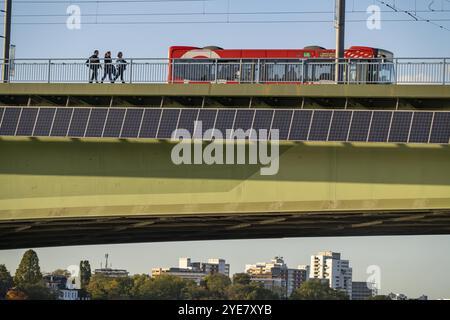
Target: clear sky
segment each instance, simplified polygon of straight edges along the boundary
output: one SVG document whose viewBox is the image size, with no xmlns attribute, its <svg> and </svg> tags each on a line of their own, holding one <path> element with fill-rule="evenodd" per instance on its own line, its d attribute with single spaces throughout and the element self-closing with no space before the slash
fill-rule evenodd
<svg viewBox="0 0 450 320">
<path fill-rule="evenodd" d="M 111 3 L 60 0 L 51 4 L 36 3 L 13 0 L 13 24 L 12 43 L 16 45 L 16 58 L 52 58 L 87 57 L 94 49 L 124 52 L 126 57 L 167 57 L 168 46 L 187 45 L 200 46 L 215 45 L 227 48 L 301 48 L 307 45 L 318 45 L 334 48 L 334 31 L 332 22 L 297 22 L 302 21 L 329 21 L 333 20 L 334 0 L 307 1 L 287 0 L 243 0 L 175 1 Z M 230 262 L 232 272 L 243 271 L 245 264 L 268 260 L 277 255 L 284 256 L 289 266 L 309 263 L 310 254 L 328 249 L 342 252 L 344 258 L 350 259 L 354 272 L 354 280 L 365 280 L 368 265 L 380 265 L 382 273 L 381 284 L 383 292 L 402 292 L 413 297 L 426 293 L 432 298 L 445 297 L 450 298 L 450 254 L 450 236 L 423 236 L 416 237 L 320 238 L 267 240 L 190 242 L 55 248 L 37 249 L 43 270 L 48 271 L 78 263 L 82 259 L 89 259 L 93 267 L 98 267 L 105 253 L 109 253 L 114 267 L 126 268 L 132 273 L 148 273 L 152 267 L 177 265 L 178 256 L 190 256 L 196 260 L 205 260 L 209 257 L 224 257 Z M 426 22 L 416 22 L 406 14 L 385 12 L 390 9 L 381 5 L 382 11 L 381 30 L 369 30 L 364 20 L 369 16 L 364 12 L 370 4 L 380 4 L 376 1 L 347 1 L 348 20 L 363 20 L 347 24 L 346 45 L 366 45 L 391 50 L 398 57 L 450 57 L 450 32 Z M 395 0 L 396 6 L 401 9 L 415 11 L 420 17 L 450 20 L 450 0 Z M 69 30 L 66 26 L 66 9 L 71 4 L 78 4 L 81 9 L 81 30 Z M 13 273 L 16 269 L 24 250 L 0 251 L 0 263 L 5 263 Z M 272 14 L 237 15 L 236 13 L 272 12 Z M 450 29 L 450 21 L 435 22 Z M 282 14 L 278 12 L 321 12 L 311 13 Z M 387 20 L 410 20 L 394 22 Z M 289 23 L 273 22 L 282 20 Z M 126 13 L 130 16 L 117 15 Z M 239 21 L 248 23 L 233 23 Z"/>
</svg>

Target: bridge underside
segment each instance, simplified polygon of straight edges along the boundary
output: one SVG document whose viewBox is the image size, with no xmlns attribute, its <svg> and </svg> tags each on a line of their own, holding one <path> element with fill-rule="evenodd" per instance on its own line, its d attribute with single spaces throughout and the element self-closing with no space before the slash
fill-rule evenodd
<svg viewBox="0 0 450 320">
<path fill-rule="evenodd" d="M 263 84 L 246 84 L 234 85 L 212 84 L 79 84 L 48 84 L 13 83 L 0 85 L 0 105 L 31 106 L 96 106 L 105 107 L 116 106 L 175 107 L 256 107 L 312 108 L 387 109 L 450 109 L 450 86 L 437 85 L 327 85 Z"/>
<path fill-rule="evenodd" d="M 440 145 L 405 145 L 370 143 L 283 143 L 280 147 L 279 173 L 270 177 L 260 175 L 261 165 L 176 165 L 170 160 L 173 143 L 154 140 L 39 138 L 1 138 L 0 143 L 0 249 L 31 247 L 154 241 L 168 241 L 284 237 L 450 234 L 450 147 Z"/>
<path fill-rule="evenodd" d="M 419 235 L 450 234 L 450 211 L 435 210 L 425 211 L 362 212 L 282 213 L 258 214 L 208 215 L 187 216 L 179 215 L 149 216 L 133 216 L 94 218 L 62 219 L 38 219 L 1 222 L 0 227 L 1 242 L 0 249 L 38 247 L 149 242 L 207 240 L 248 239 L 293 237 L 364 236 L 399 235 Z"/>
</svg>

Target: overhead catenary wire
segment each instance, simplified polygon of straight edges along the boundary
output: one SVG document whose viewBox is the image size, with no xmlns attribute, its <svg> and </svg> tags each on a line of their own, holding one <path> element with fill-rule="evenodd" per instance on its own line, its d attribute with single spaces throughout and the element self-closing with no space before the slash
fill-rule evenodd
<svg viewBox="0 0 450 320">
<path fill-rule="evenodd" d="M 118 21 L 120 22 L 115 21 L 107 22 L 109 21 L 91 22 L 83 22 L 83 24 L 114 25 L 133 25 L 156 24 L 267 24 L 274 23 L 278 24 L 289 23 L 334 23 L 334 20 L 253 20 L 239 20 L 219 21 L 215 20 L 213 21 Z M 12 24 L 25 25 L 58 25 L 65 24 L 65 22 L 16 22 Z M 419 21 L 407 19 L 391 19 L 389 20 L 384 20 L 384 22 L 417 22 Z M 366 22 L 366 19 L 360 19 L 356 20 L 347 20 L 346 23 L 355 23 Z M 450 21 L 450 19 L 437 19 L 434 21 Z"/>
<path fill-rule="evenodd" d="M 450 28 L 444 26 L 434 22 L 437 21 L 448 21 L 446 20 L 439 20 L 424 18 L 411 11 L 407 10 L 401 9 L 394 4 L 391 4 L 385 1 L 381 0 L 377 0 L 375 1 L 389 8 L 393 11 L 396 12 L 406 14 L 416 21 L 419 22 L 424 22 L 429 23 L 443 30 L 450 31 Z M 432 12 L 434 11 L 429 11 Z"/>
</svg>

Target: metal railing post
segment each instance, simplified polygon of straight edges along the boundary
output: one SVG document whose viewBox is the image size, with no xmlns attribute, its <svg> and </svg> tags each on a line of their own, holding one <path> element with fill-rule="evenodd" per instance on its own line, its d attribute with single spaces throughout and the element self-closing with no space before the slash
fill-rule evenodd
<svg viewBox="0 0 450 320">
<path fill-rule="evenodd" d="M 305 73 L 306 75 L 305 70 L 305 59 L 300 60 L 302 61 L 302 82 L 304 85 L 305 81 Z"/>
<path fill-rule="evenodd" d="M 47 75 L 48 77 L 47 82 L 50 83 L 51 81 L 51 59 L 49 59 L 48 62 L 48 75 Z"/>
<path fill-rule="evenodd" d="M 130 77 L 129 82 L 130 84 L 134 82 L 132 82 L 133 72 L 133 59 L 130 59 Z"/>
<path fill-rule="evenodd" d="M 442 84 L 445 85 L 446 83 L 446 58 L 444 58 L 443 61 L 443 80 Z"/>
<path fill-rule="evenodd" d="M 214 81 L 217 85 L 218 81 L 218 59 L 215 59 L 215 81 Z"/>
<path fill-rule="evenodd" d="M 395 62 L 394 75 L 395 79 L 394 80 L 394 84 L 398 84 L 398 72 L 399 74 L 398 67 L 398 58 L 395 58 Z"/>
</svg>

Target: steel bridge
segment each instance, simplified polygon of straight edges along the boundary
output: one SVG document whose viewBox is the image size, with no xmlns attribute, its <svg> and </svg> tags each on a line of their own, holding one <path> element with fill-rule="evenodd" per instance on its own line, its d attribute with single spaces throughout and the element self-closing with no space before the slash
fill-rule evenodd
<svg viewBox="0 0 450 320">
<path fill-rule="evenodd" d="M 284 237 L 450 234 L 450 146 L 450 86 L 439 84 L 351 84 L 245 83 L 238 84 L 204 83 L 167 84 L 147 83 L 112 84 L 17 82 L 0 84 L 0 249 L 32 247 L 131 242 Z M 202 114 L 214 114 L 209 127 L 237 129 L 257 128 L 278 129 L 285 135 L 280 144 L 279 172 L 272 176 L 260 175 L 261 164 L 197 165 L 174 165 L 170 154 L 177 142 L 170 139 L 171 129 L 191 126 L 192 121 L 200 119 Z M 211 142 L 192 140 L 191 144 L 206 148 Z M 252 142 L 227 142 L 245 145 L 247 149 Z"/>
</svg>

